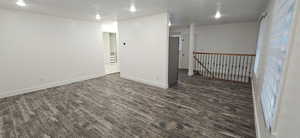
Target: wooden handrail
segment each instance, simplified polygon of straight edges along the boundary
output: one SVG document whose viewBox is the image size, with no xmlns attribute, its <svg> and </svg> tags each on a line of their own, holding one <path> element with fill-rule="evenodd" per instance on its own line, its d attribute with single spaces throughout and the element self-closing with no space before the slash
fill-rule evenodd
<svg viewBox="0 0 300 138">
<path fill-rule="evenodd" d="M 233 56 L 257 56 L 254 54 L 243 54 L 229 53 L 218 53 L 208 52 L 204 52 L 194 51 L 193 54 L 205 54 L 218 55 Z"/>
</svg>

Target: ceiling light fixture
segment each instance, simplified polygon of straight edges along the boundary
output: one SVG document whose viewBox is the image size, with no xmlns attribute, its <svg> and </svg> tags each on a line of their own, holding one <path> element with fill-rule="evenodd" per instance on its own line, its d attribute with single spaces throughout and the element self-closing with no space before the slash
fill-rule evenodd
<svg viewBox="0 0 300 138">
<path fill-rule="evenodd" d="M 26 6 L 26 2 L 25 4 L 24 0 L 19 0 L 16 2 L 16 6 L 17 5 L 21 7 L 25 7 Z"/>
<path fill-rule="evenodd" d="M 222 7 L 222 3 L 221 2 L 217 2 L 217 9 L 216 13 L 214 17 L 216 20 L 220 19 L 222 16 L 221 11 Z"/>
<path fill-rule="evenodd" d="M 136 12 L 136 8 L 134 4 L 133 3 L 130 7 L 129 11 L 130 9 L 130 13 L 131 11 L 132 13 Z"/>
<path fill-rule="evenodd" d="M 169 21 L 168 26 L 171 27 L 172 25 L 171 21 Z"/>
<path fill-rule="evenodd" d="M 96 16 L 96 20 L 100 20 L 101 18 L 100 14 L 97 14 Z"/>
<path fill-rule="evenodd" d="M 220 19 L 222 16 L 219 10 L 218 10 L 215 15 L 215 19 Z"/>
</svg>

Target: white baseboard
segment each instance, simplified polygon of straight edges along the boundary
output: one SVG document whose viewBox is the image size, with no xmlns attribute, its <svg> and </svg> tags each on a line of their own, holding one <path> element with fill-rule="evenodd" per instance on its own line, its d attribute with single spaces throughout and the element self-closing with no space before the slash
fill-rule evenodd
<svg viewBox="0 0 300 138">
<path fill-rule="evenodd" d="M 161 83 L 147 80 L 142 79 L 129 76 L 126 76 L 121 74 L 121 78 L 122 78 L 134 81 L 139 82 L 153 86 L 154 86 L 165 89 L 169 88 L 168 84 Z"/>
<path fill-rule="evenodd" d="M 254 111 L 255 119 L 254 117 L 255 121 L 256 135 L 257 138 L 261 138 L 260 126 L 258 112 L 257 105 L 258 105 L 255 92 L 254 81 L 252 80 L 252 93 L 253 99 Z"/>
<path fill-rule="evenodd" d="M 26 88 L 14 90 L 4 92 L 0 92 L 0 98 L 2 98 L 14 96 L 28 93 L 49 88 L 60 86 L 70 84 L 76 82 L 78 82 L 91 79 L 101 77 L 105 75 L 103 74 L 93 74 L 95 75 L 90 75 L 74 78 L 76 79 L 64 80 L 66 81 L 53 82 L 44 84 L 37 86 Z"/>
</svg>

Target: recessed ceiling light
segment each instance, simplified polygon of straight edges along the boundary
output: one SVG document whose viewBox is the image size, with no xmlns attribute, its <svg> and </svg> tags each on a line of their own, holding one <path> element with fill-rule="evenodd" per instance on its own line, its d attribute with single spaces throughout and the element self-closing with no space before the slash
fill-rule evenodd
<svg viewBox="0 0 300 138">
<path fill-rule="evenodd" d="M 218 10 L 215 15 L 215 19 L 220 19 L 222 16 L 219 10 Z"/>
<path fill-rule="evenodd" d="M 171 27 L 172 25 L 171 21 L 169 21 L 168 26 Z"/>
<path fill-rule="evenodd" d="M 25 7 L 26 6 L 26 2 L 25 4 L 24 0 L 18 0 L 16 3 L 17 5 L 21 7 Z"/>
<path fill-rule="evenodd" d="M 96 20 L 100 20 L 101 18 L 100 14 L 97 14 L 96 16 Z"/>
<path fill-rule="evenodd" d="M 134 12 L 132 13 L 136 12 L 136 8 L 134 4 L 131 5 L 129 10 L 131 11 L 129 12 Z"/>
</svg>

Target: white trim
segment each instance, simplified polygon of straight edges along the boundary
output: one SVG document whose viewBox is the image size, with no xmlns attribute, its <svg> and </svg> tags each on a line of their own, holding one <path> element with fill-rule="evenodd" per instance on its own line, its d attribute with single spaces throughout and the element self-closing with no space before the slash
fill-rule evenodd
<svg viewBox="0 0 300 138">
<path fill-rule="evenodd" d="M 193 76 L 194 74 L 194 62 L 193 64 L 194 60 L 193 53 L 195 49 L 195 25 L 193 22 L 191 25 L 190 23 L 189 38 L 189 57 L 188 62 L 189 60 L 188 65 L 189 63 L 188 68 L 189 66 L 188 76 Z"/>
<path fill-rule="evenodd" d="M 169 59 L 170 57 L 169 52 L 170 48 L 169 50 L 170 44 L 169 40 L 170 32 L 170 28 L 168 24 L 169 22 L 170 17 L 169 13 L 166 13 L 167 19 L 167 24 L 165 37 L 167 38 L 166 42 L 167 41 L 165 49 L 166 51 L 164 52 L 166 52 L 165 56 L 166 54 L 165 61 L 166 59 L 165 63 L 164 67 L 165 66 L 164 80 L 165 80 L 167 84 L 162 84 L 155 82 L 149 82 L 149 84 L 153 84 L 155 86 L 166 89 L 169 88 L 169 83 L 168 85 L 169 81 Z"/>
<path fill-rule="evenodd" d="M 148 80 L 146 80 L 138 78 L 128 76 L 124 75 L 121 74 L 121 78 L 124 78 L 125 79 L 134 81 L 146 84 L 153 86 L 160 87 L 158 88 L 168 89 L 169 88 L 168 84 L 161 83 Z"/>
<path fill-rule="evenodd" d="M 258 106 L 255 92 L 254 82 L 252 79 L 252 90 L 253 102 L 254 108 L 255 122 L 256 134 L 256 138 L 261 138 L 261 134 L 260 129 L 261 131 L 260 127 L 258 111 L 257 104 Z"/>
<path fill-rule="evenodd" d="M 76 82 L 78 82 L 91 79 L 101 77 L 105 75 L 103 74 L 93 74 L 95 75 L 90 75 L 79 77 L 75 79 L 68 80 L 56 82 L 52 82 L 44 84 L 37 86 L 30 87 L 21 89 L 13 90 L 4 92 L 0 92 L 0 98 L 10 97 L 13 96 L 29 93 L 44 89 L 51 88 L 64 85 L 70 84 Z"/>
</svg>

